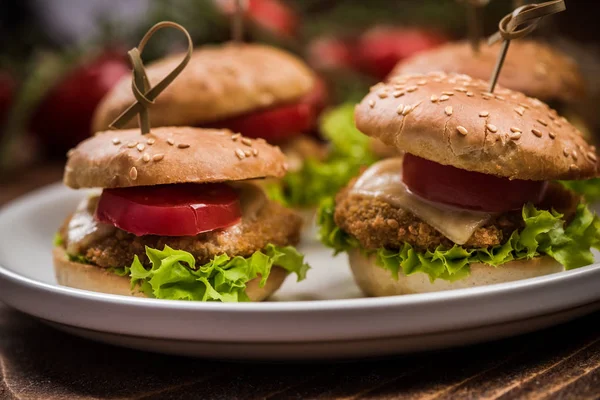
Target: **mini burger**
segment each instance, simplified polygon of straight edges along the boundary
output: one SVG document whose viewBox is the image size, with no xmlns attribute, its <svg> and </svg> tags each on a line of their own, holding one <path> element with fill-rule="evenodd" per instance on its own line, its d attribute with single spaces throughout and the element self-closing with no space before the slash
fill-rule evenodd
<svg viewBox="0 0 600 400">
<path fill-rule="evenodd" d="M 324 88 L 312 70 L 299 58 L 278 48 L 259 44 L 241 43 L 229 43 L 224 45 L 199 47 L 195 50 L 186 68 L 171 85 L 164 90 L 151 106 L 150 122 L 153 127 L 166 126 L 190 126 L 207 128 L 228 129 L 251 138 L 261 138 L 280 147 L 286 156 L 291 173 L 301 170 L 306 159 L 322 159 L 327 151 L 322 143 L 309 134 L 315 129 L 317 117 L 324 105 Z M 121 80 L 103 99 L 95 112 L 93 123 L 93 132 L 107 129 L 110 123 L 135 101 L 131 88 L 131 76 Z M 152 87 L 176 67 L 182 58 L 182 54 L 175 54 L 147 65 L 146 71 Z M 138 120 L 132 119 L 127 127 L 135 127 Z"/>
<path fill-rule="evenodd" d="M 162 299 L 209 301 L 260 301 L 272 294 L 292 271 L 302 280 L 308 267 L 293 246 L 298 242 L 302 221 L 297 214 L 266 198 L 262 189 L 251 181 L 267 177 L 281 178 L 286 172 L 285 157 L 278 148 L 268 144 L 262 139 L 250 139 L 227 130 L 180 127 L 160 127 L 143 136 L 138 129 L 101 132 L 86 140 L 70 151 L 64 174 L 64 183 L 72 189 L 92 188 L 99 192 L 89 194 L 66 220 L 58 232 L 53 254 L 56 277 L 60 285 L 114 294 L 144 296 Z"/>
<path fill-rule="evenodd" d="M 365 97 L 355 110 L 356 125 L 360 131 L 404 152 L 404 156 L 378 161 L 351 182 L 320 210 L 321 237 L 325 244 L 348 253 L 350 265 L 358 284 L 367 295 L 380 296 L 437 291 L 498 283 L 538 276 L 589 265 L 594 259 L 590 249 L 600 247 L 600 219 L 591 212 L 579 196 L 553 181 L 583 179 L 597 176 L 598 168 L 596 151 L 567 120 L 541 101 L 498 86 L 494 93 L 488 93 L 488 83 L 465 75 L 433 73 L 426 75 L 396 76 L 394 83 L 385 84 Z M 398 97 L 391 94 L 401 89 L 406 94 Z"/>
<path fill-rule="evenodd" d="M 548 45 L 536 40 L 520 39 L 512 41 L 497 82 L 505 87 L 542 101 L 570 120 L 588 139 L 590 134 L 589 130 L 578 116 L 577 107 L 586 97 L 586 83 L 581 71 L 575 61 L 567 55 Z M 447 44 L 425 52 L 420 53 L 397 64 L 388 77 L 392 83 L 394 76 L 418 73 L 424 74 L 437 71 L 465 74 L 474 78 L 488 80 L 492 74 L 499 55 L 502 43 L 500 42 L 490 46 L 482 43 L 479 53 L 475 53 L 471 45 L 467 40 Z"/>
</svg>

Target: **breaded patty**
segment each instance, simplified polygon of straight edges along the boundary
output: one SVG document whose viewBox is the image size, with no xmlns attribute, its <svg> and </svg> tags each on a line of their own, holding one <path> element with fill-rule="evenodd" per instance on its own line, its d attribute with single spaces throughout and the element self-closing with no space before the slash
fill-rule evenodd
<svg viewBox="0 0 600 400">
<path fill-rule="evenodd" d="M 137 236 L 117 228 L 111 235 L 90 243 L 81 249 L 81 254 L 92 264 L 102 267 L 119 267 L 131 265 L 135 254 L 145 266 L 150 264 L 145 252 L 145 246 L 162 250 L 166 244 L 173 249 L 187 251 L 194 255 L 199 266 L 206 263 L 217 255 L 224 254 L 247 257 L 270 244 L 281 246 L 294 245 L 299 242 L 302 219 L 295 213 L 272 201 L 268 201 L 265 205 L 252 220 L 242 219 L 242 223 L 226 229 L 203 233 L 190 237 L 168 237 L 152 235 Z M 61 236 L 67 240 L 66 229 L 68 225 L 68 219 L 61 230 Z"/>
<path fill-rule="evenodd" d="M 420 219 L 410 212 L 393 206 L 386 202 L 378 199 L 361 195 L 350 193 L 349 189 L 354 184 L 353 180 L 348 186 L 337 195 L 334 218 L 337 225 L 346 232 L 357 238 L 363 247 L 369 249 L 378 249 L 382 247 L 390 249 L 397 249 L 408 243 L 419 250 L 433 250 L 438 246 L 451 247 L 455 244 L 434 228 Z M 502 244 L 508 239 L 513 231 L 523 228 L 524 223 L 520 209 L 500 214 L 483 226 L 477 229 L 471 237 L 462 247 L 469 248 L 483 248 Z M 556 183 L 552 183 L 548 187 L 547 193 L 543 201 L 537 205 L 538 209 L 553 209 L 564 214 L 567 221 L 572 218 L 580 201 L 580 197 Z"/>
</svg>

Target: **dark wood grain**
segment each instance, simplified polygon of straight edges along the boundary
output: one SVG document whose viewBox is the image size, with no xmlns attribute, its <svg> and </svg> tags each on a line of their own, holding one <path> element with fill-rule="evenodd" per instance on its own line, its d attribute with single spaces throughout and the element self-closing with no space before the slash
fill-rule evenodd
<svg viewBox="0 0 600 400">
<path fill-rule="evenodd" d="M 367 360 L 339 363 L 236 363 L 159 355 L 110 346 L 67 335 L 0 304 L 0 399 L 89 399 L 93 398 L 176 399 L 434 399 L 600 399 L 600 312 L 552 328 L 522 336 L 457 349 L 375 360 Z M 1 182 L 0 204 L 33 189 L 60 179 L 61 166 L 42 166 Z"/>
</svg>

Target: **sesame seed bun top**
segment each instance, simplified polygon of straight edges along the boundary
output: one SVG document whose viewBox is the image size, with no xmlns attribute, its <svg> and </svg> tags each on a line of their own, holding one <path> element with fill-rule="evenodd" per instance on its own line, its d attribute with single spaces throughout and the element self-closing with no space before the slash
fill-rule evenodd
<svg viewBox="0 0 600 400">
<path fill-rule="evenodd" d="M 547 45 L 538 41 L 518 39 L 511 42 L 498 82 L 505 87 L 518 91 L 546 102 L 557 101 L 568 103 L 579 100 L 586 95 L 586 84 L 579 67 L 570 57 Z M 440 71 L 466 74 L 474 78 L 489 80 L 495 67 L 501 46 L 501 41 L 491 46 L 481 43 L 479 55 L 474 53 L 469 42 L 460 41 L 435 48 L 429 51 L 420 53 L 397 64 L 389 76 Z"/>
<path fill-rule="evenodd" d="M 400 150 L 446 165 L 451 165 L 462 169 L 515 179 L 536 180 L 571 179 L 582 179 L 596 176 L 598 169 L 595 148 L 587 143 L 576 128 L 541 101 L 507 89 L 498 85 L 493 94 L 487 92 L 488 82 L 457 74 L 431 73 L 427 75 L 404 75 L 395 77 L 387 84 L 381 83 L 374 86 L 369 94 L 356 106 L 355 117 L 357 128 L 362 132 Z"/>
<path fill-rule="evenodd" d="M 278 147 L 269 145 L 262 139 L 249 139 L 227 130 L 221 130 L 181 127 L 152 128 L 150 134 L 142 135 L 139 129 L 119 130 L 101 132 L 85 140 L 69 152 L 63 180 L 66 185 L 72 188 L 107 188 L 141 186 L 192 182 L 201 183 L 232 181 L 268 177 L 282 177 L 286 171 L 285 157 Z"/>
<path fill-rule="evenodd" d="M 294 55 L 277 48 L 265 45 L 229 43 L 221 46 L 206 46 L 195 49 L 191 59 L 186 67 L 173 83 L 160 94 L 151 108 L 150 117 L 152 126 L 196 126 L 241 115 L 259 109 L 263 109 L 284 103 L 294 102 L 311 91 L 315 83 L 315 76 L 305 63 Z M 131 86 L 131 75 L 120 80 L 115 86 L 102 100 L 95 112 L 92 124 L 93 133 L 107 129 L 109 124 L 134 102 Z M 183 58 L 183 54 L 175 54 L 147 65 L 146 71 L 152 87 L 176 67 Z M 132 119 L 125 128 L 136 127 L 138 123 L 136 119 Z"/>
</svg>

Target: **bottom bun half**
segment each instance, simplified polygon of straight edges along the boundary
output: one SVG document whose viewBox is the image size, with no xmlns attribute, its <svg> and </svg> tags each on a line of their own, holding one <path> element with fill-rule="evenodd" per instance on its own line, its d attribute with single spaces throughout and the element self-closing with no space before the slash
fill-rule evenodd
<svg viewBox="0 0 600 400">
<path fill-rule="evenodd" d="M 380 297 L 407 294 L 423 293 L 441 291 L 487 285 L 513 281 L 541 276 L 563 271 L 564 267 L 552 258 L 547 256 L 534 258 L 530 260 L 511 261 L 498 267 L 480 263 L 470 264 L 471 274 L 467 277 L 454 282 L 438 279 L 431 283 L 427 274 L 423 273 L 417 273 L 406 276 L 400 270 L 398 280 L 394 279 L 389 271 L 377 265 L 375 255 L 365 256 L 358 249 L 353 249 L 348 252 L 349 261 L 356 283 L 366 295 Z"/>
<path fill-rule="evenodd" d="M 142 297 L 146 297 L 145 293 L 138 291 L 131 291 L 130 279 L 125 276 L 119 276 L 104 269 L 96 266 L 74 262 L 69 260 L 63 247 L 55 247 L 53 250 L 53 258 L 55 274 L 58 283 L 61 285 L 74 288 L 118 295 Z M 287 271 L 282 268 L 274 266 L 266 283 L 263 287 L 260 287 L 260 277 L 253 279 L 247 283 L 246 293 L 251 301 L 261 301 L 266 299 L 280 287 L 288 274 Z"/>
</svg>

